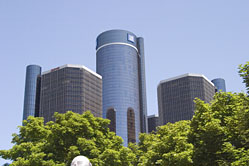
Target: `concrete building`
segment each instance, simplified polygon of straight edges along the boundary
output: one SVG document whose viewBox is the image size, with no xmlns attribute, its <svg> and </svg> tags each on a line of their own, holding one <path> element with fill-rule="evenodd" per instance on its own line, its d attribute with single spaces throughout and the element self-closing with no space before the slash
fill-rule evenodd
<svg viewBox="0 0 249 166">
<path fill-rule="evenodd" d="M 112 30 L 101 33 L 97 38 L 96 54 L 97 58 L 97 73 L 101 75 L 103 80 L 103 117 L 111 120 L 110 129 L 120 136 L 124 139 L 124 144 L 126 145 L 130 142 L 134 142 L 138 141 L 138 136 L 140 132 L 147 132 L 147 110 L 146 91 L 145 76 L 144 53 L 144 43 L 143 39 L 128 31 L 122 30 Z"/>
<path fill-rule="evenodd" d="M 155 115 L 151 115 L 147 117 L 148 121 L 148 132 L 151 133 L 152 131 L 156 131 L 156 127 L 160 126 L 159 125 L 159 117 Z"/>
<path fill-rule="evenodd" d="M 217 78 L 210 81 L 215 85 L 215 86 L 217 90 L 217 92 L 221 91 L 226 92 L 226 89 L 225 80 L 221 78 Z"/>
<path fill-rule="evenodd" d="M 39 77 L 41 73 L 41 67 L 37 65 L 28 65 L 26 68 L 26 73 L 25 90 L 24 99 L 23 116 L 23 120 L 26 120 L 28 116 L 35 116 L 35 115 L 39 108 L 39 104 L 40 86 L 40 81 Z"/>
<path fill-rule="evenodd" d="M 72 111 L 78 113 L 82 113 L 85 111 L 90 110 L 94 115 L 98 117 L 102 117 L 102 77 L 84 66 L 78 65 L 73 65 L 67 64 L 42 73 L 41 78 L 41 86 L 40 103 L 39 116 L 44 117 L 44 121 L 47 122 L 53 120 L 53 116 L 55 112 L 64 113 L 68 111 Z"/>
<path fill-rule="evenodd" d="M 161 126 L 169 122 L 173 123 L 182 120 L 188 120 L 192 119 L 193 113 L 194 115 L 195 105 L 193 101 L 196 97 L 206 102 L 210 102 L 215 94 L 215 87 L 213 83 L 207 79 L 204 75 L 196 74 L 188 74 L 181 75 L 176 77 L 164 80 L 160 82 L 157 89 L 158 93 L 159 122 Z"/>
</svg>

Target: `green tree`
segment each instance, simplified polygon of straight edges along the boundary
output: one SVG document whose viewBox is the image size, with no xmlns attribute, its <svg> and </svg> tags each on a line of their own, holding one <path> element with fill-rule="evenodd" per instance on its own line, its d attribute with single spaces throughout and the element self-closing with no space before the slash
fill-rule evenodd
<svg viewBox="0 0 249 166">
<path fill-rule="evenodd" d="M 242 93 L 218 93 L 214 96 L 214 100 L 209 104 L 205 103 L 197 98 L 196 103 L 196 111 L 194 116 L 190 124 L 189 142 L 194 145 L 194 150 L 193 157 L 194 165 L 212 166 L 225 165 L 235 165 L 238 163 L 237 165 L 247 165 L 249 164 L 248 160 L 245 164 L 247 157 L 249 146 L 249 99 L 247 95 Z"/>
<path fill-rule="evenodd" d="M 196 101 L 196 107 L 195 114 L 190 124 L 189 142 L 194 145 L 193 154 L 193 159 L 194 165 L 212 166 L 225 165 L 249 165 L 249 159 L 248 155 L 249 151 L 249 98 L 246 94 L 242 93 L 217 93 L 214 97 L 213 101 L 209 104 L 205 103 L 197 98 Z M 243 80 L 248 90 L 249 86 L 249 61 L 244 65 L 240 65 L 239 69 L 239 73 Z"/>
<path fill-rule="evenodd" d="M 192 166 L 192 153 L 193 145 L 187 142 L 188 137 L 187 136 L 190 130 L 189 121 L 181 121 L 173 124 L 169 123 L 166 125 L 158 128 L 158 130 L 156 133 L 148 134 L 140 134 L 140 141 L 137 146 L 130 144 L 130 148 L 133 149 L 134 153 L 139 157 L 137 161 L 137 166 L 154 166 L 158 165 L 165 166 Z"/>
<path fill-rule="evenodd" d="M 248 95 L 249 93 L 249 61 L 247 62 L 245 63 L 247 64 L 242 65 L 242 63 L 239 67 L 239 73 L 240 75 L 243 79 L 243 83 L 247 84 L 246 85 Z"/>
<path fill-rule="evenodd" d="M 7 150 L 1 150 L 0 155 L 4 158 L 13 160 L 12 166 L 29 166 L 33 165 L 46 166 L 60 166 L 69 165 L 73 158 L 78 155 L 83 155 L 89 158 L 93 165 L 98 166 L 130 165 L 136 156 L 131 154 L 131 150 L 123 146 L 121 137 L 115 135 L 115 133 L 109 131 L 108 125 L 110 120 L 94 117 L 90 112 L 86 112 L 81 115 L 70 111 L 64 114 L 54 113 L 55 121 L 48 122 L 45 126 L 44 123 L 43 118 L 35 118 L 30 116 L 27 120 L 24 121 L 23 126 L 19 126 L 20 131 L 18 135 L 14 133 L 12 143 L 16 144 L 11 149 Z"/>
</svg>

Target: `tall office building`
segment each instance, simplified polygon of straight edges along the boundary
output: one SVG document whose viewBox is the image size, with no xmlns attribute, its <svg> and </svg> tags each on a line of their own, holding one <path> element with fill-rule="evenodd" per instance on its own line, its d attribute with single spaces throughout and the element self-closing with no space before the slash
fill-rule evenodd
<svg viewBox="0 0 249 166">
<path fill-rule="evenodd" d="M 36 99 L 39 99 L 40 91 L 40 81 L 39 77 L 41 73 L 41 67 L 37 65 L 28 65 L 26 68 L 26 75 L 25 88 L 24 101 L 23 116 L 23 120 L 26 120 L 28 116 L 35 116 L 36 113 L 39 107 L 39 100 Z"/>
<path fill-rule="evenodd" d="M 144 44 L 143 39 L 128 31 L 122 30 L 111 30 L 101 33 L 97 38 L 96 54 L 97 58 L 97 73 L 101 75 L 103 80 L 103 117 L 111 120 L 110 129 L 123 138 L 125 146 L 129 142 L 136 142 L 138 139 L 139 132 L 147 132 L 147 115 L 145 75 L 144 52 Z"/>
<path fill-rule="evenodd" d="M 206 102 L 210 102 L 212 99 L 215 92 L 215 87 L 212 82 L 208 80 L 205 76 L 197 74 L 186 74 L 176 77 L 164 80 L 160 82 L 157 89 L 158 93 L 159 122 L 161 126 L 169 122 L 173 123 L 182 120 L 188 120 L 192 119 L 193 113 L 194 115 L 195 105 L 193 101 L 196 97 Z"/>
<path fill-rule="evenodd" d="M 159 117 L 155 115 L 151 115 L 147 117 L 148 121 L 148 133 L 151 133 L 152 131 L 156 131 L 156 127 L 160 126 L 159 125 Z"/>
<path fill-rule="evenodd" d="M 217 78 L 210 81 L 215 85 L 215 88 L 216 86 L 218 93 L 221 89 L 221 91 L 226 92 L 226 89 L 225 80 L 221 78 Z"/>
<path fill-rule="evenodd" d="M 72 65 L 68 64 L 68 65 L 61 66 L 51 70 L 42 73 L 41 78 L 41 88 L 40 103 L 39 116 L 44 117 L 44 121 L 47 122 L 53 120 L 54 112 L 64 113 L 68 111 L 72 111 L 78 113 L 82 113 L 85 111 L 90 110 L 94 115 L 98 117 L 102 117 L 102 80 L 101 76 L 87 68 L 83 66 L 77 65 Z"/>
</svg>

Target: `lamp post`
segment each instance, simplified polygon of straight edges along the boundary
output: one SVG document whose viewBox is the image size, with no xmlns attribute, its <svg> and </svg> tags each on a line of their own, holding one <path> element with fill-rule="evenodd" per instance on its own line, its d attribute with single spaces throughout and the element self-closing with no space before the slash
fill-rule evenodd
<svg viewBox="0 0 249 166">
<path fill-rule="evenodd" d="M 74 158 L 71 164 L 71 166 L 92 166 L 92 165 L 87 157 L 83 156 L 78 156 Z"/>
</svg>

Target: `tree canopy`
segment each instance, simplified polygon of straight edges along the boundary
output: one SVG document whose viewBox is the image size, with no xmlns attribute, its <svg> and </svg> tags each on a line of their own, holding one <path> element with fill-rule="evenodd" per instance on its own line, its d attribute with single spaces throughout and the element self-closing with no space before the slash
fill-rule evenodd
<svg viewBox="0 0 249 166">
<path fill-rule="evenodd" d="M 187 142 L 187 136 L 190 132 L 190 128 L 189 121 L 180 121 L 173 124 L 169 123 L 167 125 L 160 127 L 156 133 L 148 134 L 140 134 L 140 141 L 138 145 L 130 144 L 130 148 L 133 149 L 134 153 L 139 157 L 136 164 L 139 166 L 152 166 L 156 165 L 167 166 L 167 165 L 174 166 L 191 166 L 193 162 L 191 158 L 193 151 L 193 145 Z"/>
<path fill-rule="evenodd" d="M 246 85 L 248 95 L 249 93 L 249 61 L 247 62 L 245 63 L 247 64 L 241 65 L 243 64 L 239 65 L 239 74 L 242 78 L 243 79 L 243 83 L 247 84 Z"/>
<path fill-rule="evenodd" d="M 173 124 L 169 123 L 163 126 L 159 127 L 157 132 L 149 134 L 140 134 L 140 141 L 137 146 L 130 144 L 130 147 L 138 157 L 136 162 L 138 166 L 154 166 L 158 165 L 163 166 L 224 166 L 249 166 L 249 97 L 243 93 L 226 93 L 222 92 L 216 94 L 213 101 L 209 104 L 199 99 L 195 99 L 196 105 L 195 114 L 191 121 L 180 121 Z"/>
<path fill-rule="evenodd" d="M 106 165 L 130 165 L 134 159 L 135 155 L 130 155 L 131 150 L 122 145 L 123 141 L 121 137 L 115 135 L 115 133 L 109 131 L 108 125 L 110 120 L 95 117 L 89 112 L 82 113 L 82 115 L 69 111 L 64 114 L 55 113 L 55 122 L 49 122 L 45 125 L 42 117 L 36 118 L 31 116 L 26 120 L 24 121 L 23 126 L 19 126 L 20 131 L 19 135 L 14 133 L 12 143 L 16 144 L 9 150 L 1 150 L 0 155 L 4 158 L 13 160 L 12 166 L 60 166 L 69 165 L 73 158 L 80 154 L 88 157 L 93 165 L 99 166 Z"/>
</svg>

